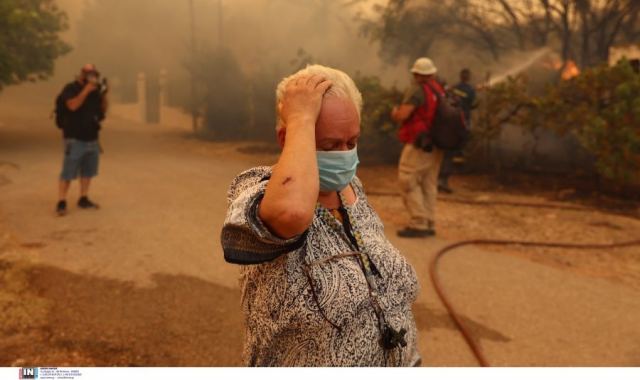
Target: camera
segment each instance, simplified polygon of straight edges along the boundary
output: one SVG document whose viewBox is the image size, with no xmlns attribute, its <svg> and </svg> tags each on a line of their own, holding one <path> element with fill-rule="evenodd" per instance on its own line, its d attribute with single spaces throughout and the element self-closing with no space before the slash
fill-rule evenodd
<svg viewBox="0 0 640 380">
<path fill-rule="evenodd" d="M 403 328 L 398 331 L 389 325 L 385 323 L 382 335 L 382 344 L 385 349 L 393 349 L 399 347 L 406 347 L 407 343 L 405 337 L 407 330 Z"/>
<path fill-rule="evenodd" d="M 107 78 L 101 78 L 99 72 L 95 72 L 88 75 L 87 76 L 87 81 L 93 84 L 97 87 L 97 90 L 101 95 L 106 93 L 108 90 L 108 82 Z"/>
</svg>

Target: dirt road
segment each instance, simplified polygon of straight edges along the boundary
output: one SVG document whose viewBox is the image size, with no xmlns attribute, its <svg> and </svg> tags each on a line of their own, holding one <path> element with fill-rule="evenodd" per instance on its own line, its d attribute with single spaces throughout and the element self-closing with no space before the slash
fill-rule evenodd
<svg viewBox="0 0 640 380">
<path fill-rule="evenodd" d="M 166 127 L 136 124 L 112 116 L 104 126 L 101 172 L 90 194 L 102 207 L 97 212 L 76 209 L 77 185 L 72 186 L 70 214 L 62 218 L 54 216 L 57 177 L 62 159 L 60 136 L 48 116 L 48 103 L 33 101 L 26 89 L 9 89 L 0 95 L 0 222 L 0 269 L 4 295 L 0 294 L 0 307 L 15 312 L 0 319 L 0 365 L 176 365 L 240 365 L 242 330 L 236 267 L 224 263 L 218 237 L 225 213 L 225 193 L 230 180 L 243 169 L 272 161 L 275 156 L 239 154 L 235 146 L 188 139 L 186 132 Z M 615 283 L 576 275 L 508 255 L 467 248 L 443 261 L 442 274 L 454 300 L 494 365 L 640 365 L 640 291 Z M 416 267 L 423 288 L 414 310 L 420 330 L 420 348 L 426 365 L 466 366 L 476 364 L 436 297 L 428 281 L 427 264 L 435 249 L 447 242 L 441 239 L 420 242 L 395 239 L 397 225 L 385 220 L 389 236 Z"/>
</svg>

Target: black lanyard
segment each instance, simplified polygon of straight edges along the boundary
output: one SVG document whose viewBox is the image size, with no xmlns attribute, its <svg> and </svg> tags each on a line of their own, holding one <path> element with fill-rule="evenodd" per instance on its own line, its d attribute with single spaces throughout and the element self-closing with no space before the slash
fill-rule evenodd
<svg viewBox="0 0 640 380">
<path fill-rule="evenodd" d="M 407 346 L 405 335 L 407 331 L 403 327 L 399 332 L 389 325 L 386 320 L 384 311 L 378 301 L 379 291 L 374 275 L 380 277 L 380 273 L 377 269 L 364 249 L 359 231 L 354 226 L 349 212 L 344 205 L 345 203 L 342 194 L 338 191 L 338 197 L 340 201 L 339 211 L 343 219 L 343 227 L 345 234 L 359 254 L 357 257 L 365 276 L 369 291 L 371 304 L 378 320 L 379 327 L 381 334 L 381 343 L 384 349 L 388 350 Z M 385 364 L 387 359 L 385 351 Z"/>
<path fill-rule="evenodd" d="M 371 257 L 365 252 L 365 248 L 359 240 L 360 235 L 352 223 L 352 220 L 349 212 L 344 205 L 345 204 L 343 196 L 339 191 L 337 193 L 340 204 L 338 210 L 343 220 L 342 226 L 346 236 L 357 252 L 360 252 L 360 260 L 366 276 L 380 276 L 380 273 L 371 259 Z M 375 284 L 371 284 L 369 285 L 375 288 Z"/>
</svg>

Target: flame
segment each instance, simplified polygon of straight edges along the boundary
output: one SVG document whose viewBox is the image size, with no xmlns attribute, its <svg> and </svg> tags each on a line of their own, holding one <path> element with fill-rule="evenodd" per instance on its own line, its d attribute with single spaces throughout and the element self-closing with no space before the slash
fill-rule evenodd
<svg viewBox="0 0 640 380">
<path fill-rule="evenodd" d="M 570 60 L 568 61 L 567 61 L 563 70 L 561 74 L 562 79 L 564 80 L 568 80 L 579 75 L 580 71 L 574 61 Z"/>
<path fill-rule="evenodd" d="M 564 69 L 562 69 L 563 63 L 561 59 L 554 59 L 556 60 L 547 61 L 544 66 L 551 69 L 558 71 L 562 68 L 561 77 L 564 80 L 568 80 L 577 76 L 580 74 L 580 70 L 576 64 L 573 60 L 568 60 L 564 65 Z"/>
</svg>

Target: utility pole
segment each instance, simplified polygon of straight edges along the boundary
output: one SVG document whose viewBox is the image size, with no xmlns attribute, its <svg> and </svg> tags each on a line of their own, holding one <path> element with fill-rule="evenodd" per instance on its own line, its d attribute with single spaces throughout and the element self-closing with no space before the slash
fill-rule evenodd
<svg viewBox="0 0 640 380">
<path fill-rule="evenodd" d="M 191 57 L 190 80 L 190 104 L 192 119 L 192 123 L 193 133 L 197 132 L 197 120 L 196 97 L 196 83 L 194 69 L 195 71 L 196 59 L 196 49 L 195 26 L 194 0 L 189 0 L 190 29 L 190 43 Z"/>
<path fill-rule="evenodd" d="M 223 32 L 223 5 L 222 0 L 218 0 L 218 47 L 222 49 L 224 39 Z"/>
</svg>

